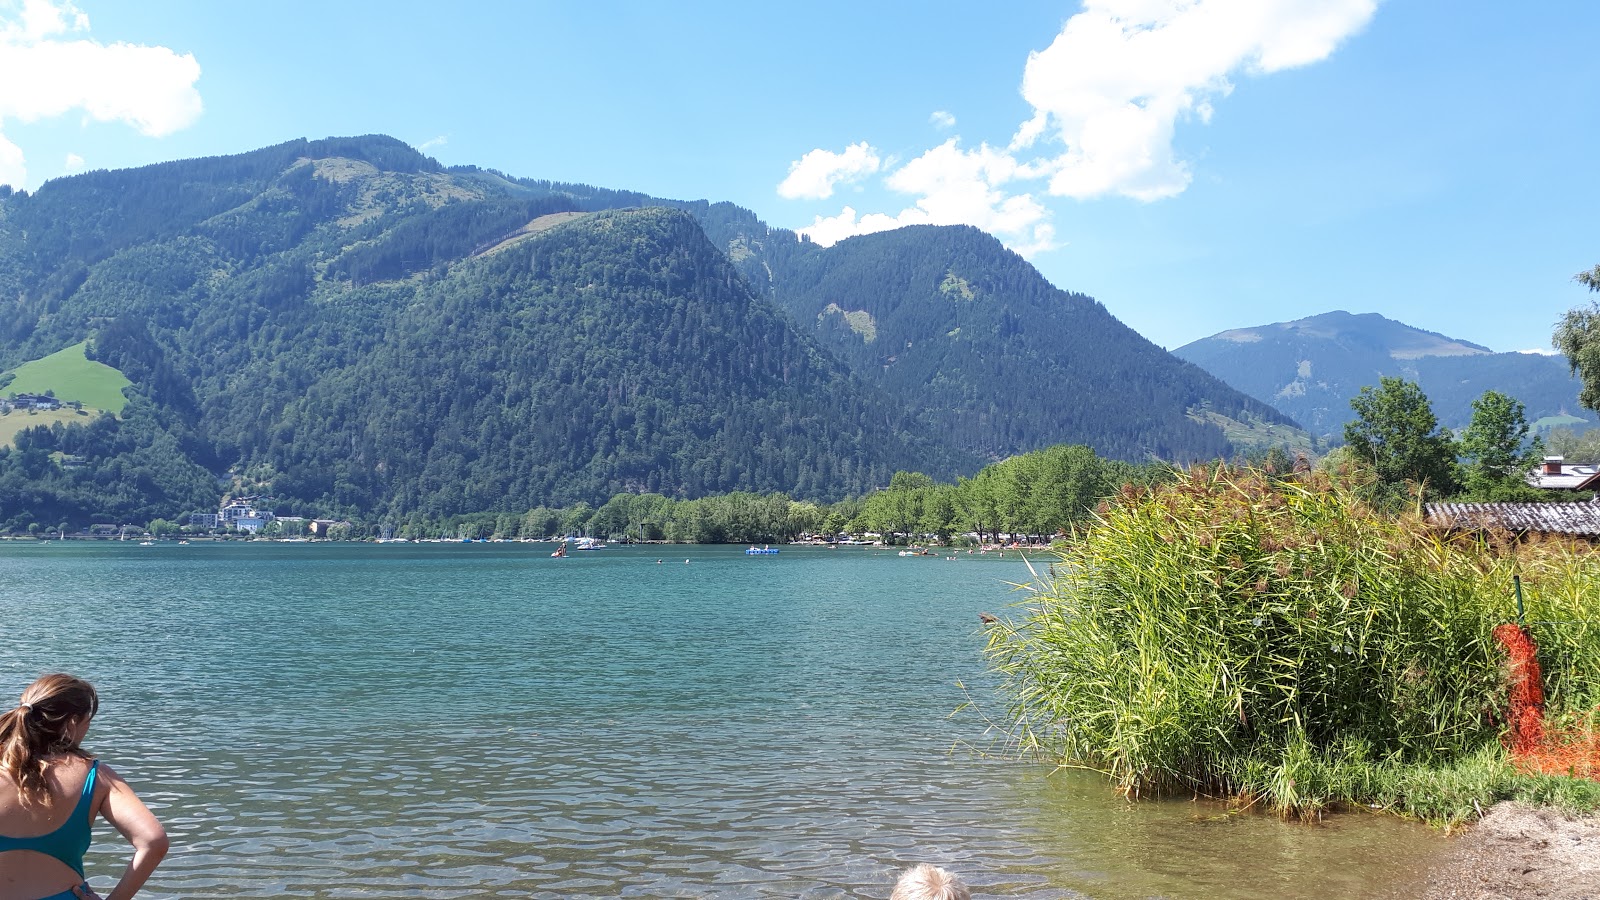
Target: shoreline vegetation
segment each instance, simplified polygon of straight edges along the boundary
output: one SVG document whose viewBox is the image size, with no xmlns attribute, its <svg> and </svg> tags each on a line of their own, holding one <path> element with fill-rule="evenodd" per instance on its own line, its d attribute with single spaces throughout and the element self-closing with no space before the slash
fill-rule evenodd
<svg viewBox="0 0 1600 900">
<path fill-rule="evenodd" d="M 1600 558 L 1589 545 L 1443 533 L 1426 525 L 1415 511 L 1388 514 L 1364 502 L 1360 480 L 1320 472 L 1281 476 L 1220 465 L 1195 468 L 1166 484 L 1125 488 L 1059 556 L 1052 578 L 1040 582 L 1016 619 L 987 624 L 987 655 L 1007 705 L 1004 741 L 1009 751 L 1100 772 L 1129 797 L 1202 794 L 1309 820 L 1343 807 L 1384 810 L 1446 826 L 1470 822 L 1505 799 L 1583 814 L 1600 808 L 1595 752 L 1600 676 Z M 1506 749 L 1509 666 L 1494 629 L 1519 620 L 1514 575 L 1527 592 L 1523 625 L 1536 643 L 1544 688 L 1548 743 L 1543 756 L 1516 756 Z"/>
<path fill-rule="evenodd" d="M 344 519 L 331 512 L 286 505 L 273 510 L 276 516 L 327 515 L 332 539 L 485 540 L 549 539 L 582 534 L 610 541 L 706 544 L 784 544 L 806 535 L 831 537 L 875 535 L 892 545 L 929 542 L 943 545 L 1047 543 L 1091 516 L 1097 504 L 1125 484 L 1147 484 L 1174 477 L 1177 468 L 1163 462 L 1131 463 L 1101 458 L 1085 445 L 1058 445 L 995 462 L 972 475 L 945 484 L 919 472 L 895 472 L 886 488 L 832 503 L 797 500 L 784 493 L 729 492 L 689 500 L 656 493 L 617 493 L 598 507 L 582 501 L 566 507 L 539 506 L 523 511 L 488 511 L 433 517 L 419 513 L 365 518 L 348 509 Z M 100 529 L 156 537 L 197 537 L 212 530 L 183 524 L 192 517 L 187 514 L 140 524 L 94 519 Z M 88 533 L 91 522 L 23 517 L 0 521 L 0 531 L 31 536 Z M 307 536 L 304 519 L 294 526 L 282 521 L 268 522 L 260 536 L 288 538 Z M 1292 463 L 1280 448 L 1266 455 L 1284 469 Z"/>
</svg>

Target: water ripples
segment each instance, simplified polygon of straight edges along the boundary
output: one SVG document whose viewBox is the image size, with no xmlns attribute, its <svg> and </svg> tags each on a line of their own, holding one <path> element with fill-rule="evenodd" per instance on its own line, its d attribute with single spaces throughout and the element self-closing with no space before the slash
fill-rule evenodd
<svg viewBox="0 0 1600 900">
<path fill-rule="evenodd" d="M 168 824 L 175 848 L 150 886 L 151 897 L 463 898 L 468 896 L 822 898 L 887 897 L 896 870 L 922 860 L 954 867 L 986 897 L 1282 896 L 1308 886 L 1336 885 L 1364 894 L 1433 851 L 1432 835 L 1382 820 L 1348 828 L 1302 829 L 1189 804 L 1122 804 L 1097 781 L 951 748 L 984 739 L 982 719 L 949 712 L 986 689 L 975 612 L 1000 609 L 1027 571 L 1013 562 L 908 560 L 819 551 L 752 560 L 730 550 L 680 550 L 658 567 L 652 551 L 613 551 L 557 562 L 535 548 L 255 546 L 37 548 L 0 546 L 0 621 L 12 622 L 0 676 L 18 686 L 45 668 L 81 671 L 99 684 L 107 704 L 90 739 Z M 105 835 L 91 852 L 91 872 L 118 872 L 124 849 Z M 1355 857 L 1381 835 L 1392 861 Z M 1193 894 L 1195 872 L 1216 884 Z M 1261 892 L 1240 891 L 1255 872 Z"/>
</svg>

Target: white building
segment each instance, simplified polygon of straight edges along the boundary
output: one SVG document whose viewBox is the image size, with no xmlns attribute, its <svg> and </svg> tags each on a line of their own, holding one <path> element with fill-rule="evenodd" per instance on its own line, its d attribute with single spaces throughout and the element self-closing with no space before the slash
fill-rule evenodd
<svg viewBox="0 0 1600 900">
<path fill-rule="evenodd" d="M 262 498 L 252 496 L 234 498 L 222 506 L 218 514 L 218 527 L 229 527 L 255 534 L 275 519 L 270 510 L 259 509 L 256 505 Z"/>
</svg>

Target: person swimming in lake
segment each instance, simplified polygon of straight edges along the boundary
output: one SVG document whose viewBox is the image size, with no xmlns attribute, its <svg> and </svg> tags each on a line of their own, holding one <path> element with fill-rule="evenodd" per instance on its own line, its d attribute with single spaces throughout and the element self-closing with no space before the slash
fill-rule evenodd
<svg viewBox="0 0 1600 900">
<path fill-rule="evenodd" d="M 920 864 L 905 871 L 899 878 L 889 900 L 970 900 L 971 896 L 969 888 L 959 877 L 940 867 L 927 864 Z"/>
<path fill-rule="evenodd" d="M 41 676 L 24 691 L 16 708 L 0 714 L 0 900 L 99 900 L 85 878 L 84 861 L 94 820 L 104 818 L 133 845 L 134 856 L 105 900 L 129 900 L 140 890 L 168 850 L 168 839 L 159 821 L 118 774 L 80 747 L 98 707 L 97 693 L 87 681 L 64 673 Z"/>
</svg>

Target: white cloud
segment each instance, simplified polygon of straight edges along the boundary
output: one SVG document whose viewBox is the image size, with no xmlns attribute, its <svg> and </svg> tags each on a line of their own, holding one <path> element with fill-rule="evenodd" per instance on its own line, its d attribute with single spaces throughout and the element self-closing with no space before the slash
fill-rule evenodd
<svg viewBox="0 0 1600 900">
<path fill-rule="evenodd" d="M 125 122 L 147 136 L 160 137 L 188 126 L 200 115 L 203 106 L 195 85 L 201 69 L 191 54 L 180 55 L 168 48 L 116 43 L 105 45 L 88 38 L 89 19 L 68 0 L 0 0 L 0 130 L 9 121 L 29 122 L 81 110 L 92 120 Z M 20 186 L 27 177 L 22 151 L 0 135 L 0 181 Z"/>
<path fill-rule="evenodd" d="M 791 199 L 824 199 L 831 196 L 837 184 L 853 182 L 879 171 L 883 163 L 875 149 L 864 141 L 848 146 L 842 154 L 818 148 L 806 153 L 802 158 L 792 163 L 788 175 L 777 189 L 780 196 Z"/>
<path fill-rule="evenodd" d="M 1547 356 L 1560 356 L 1560 352 L 1552 349 L 1542 348 L 1534 348 L 1515 351 L 1523 354 Z"/>
<path fill-rule="evenodd" d="M 23 151 L 19 147 L 0 134 L 0 185 L 10 185 L 19 187 L 25 184 L 26 170 Z"/>
<path fill-rule="evenodd" d="M 1322 61 L 1345 39 L 1363 28 L 1375 12 L 1377 0 L 1086 0 L 1084 11 L 1070 18 L 1049 48 L 1029 55 L 1021 92 L 1036 114 L 1019 128 L 1012 142 L 1013 151 L 1032 147 L 1043 137 L 1066 145 L 1051 161 L 1050 194 L 1079 198 L 1118 194 L 1148 201 L 1180 194 L 1192 179 L 1187 163 L 1175 157 L 1172 142 L 1177 122 L 1187 119 L 1210 121 L 1214 101 L 1230 93 L 1237 74 L 1264 74 Z"/>
<path fill-rule="evenodd" d="M 86 162 L 83 157 L 75 153 L 67 153 L 63 168 L 63 172 L 70 173 L 82 170 L 85 166 Z"/>
<path fill-rule="evenodd" d="M 1035 111 L 1001 150 L 982 143 L 977 150 L 961 150 L 955 137 L 899 168 L 882 160 L 883 186 L 918 198 L 898 213 L 860 212 L 848 205 L 835 216 L 820 216 L 800 231 L 825 246 L 849 236 L 916 224 L 970 224 L 991 232 L 1025 256 L 1057 247 L 1050 211 L 1033 192 L 1018 189 L 1017 182 L 1041 182 L 1042 194 L 1080 199 L 1116 194 L 1148 202 L 1184 192 L 1191 179 L 1189 165 L 1174 151 L 1173 138 L 1180 121 L 1210 122 L 1215 104 L 1230 93 L 1238 76 L 1265 74 L 1321 61 L 1370 21 L 1378 0 L 1084 0 L 1083 10 L 1070 18 L 1047 49 L 1029 54 L 1020 90 Z M 793 200 L 829 198 L 836 183 L 861 179 L 880 170 L 878 155 L 863 141 L 840 155 L 817 149 L 793 164 L 778 193 Z M 929 116 L 935 128 L 954 127 L 955 117 L 942 109 Z"/>
<path fill-rule="evenodd" d="M 418 145 L 417 149 L 421 152 L 425 153 L 435 148 L 445 146 L 448 142 L 448 135 L 439 135 Z"/>
<path fill-rule="evenodd" d="M 1000 187 L 1019 178 L 1037 177 L 1037 173 L 1007 153 L 984 144 L 975 150 L 962 150 L 954 137 L 889 174 L 884 181 L 891 190 L 919 197 L 912 206 L 893 216 L 877 213 L 860 216 L 850 206 L 834 217 L 817 217 L 812 225 L 799 230 L 820 244 L 829 245 L 849 236 L 887 230 L 913 224 L 972 225 L 995 234 L 1020 253 L 1028 255 L 1057 247 L 1048 210 L 1030 194 L 1009 194 Z"/>
</svg>

